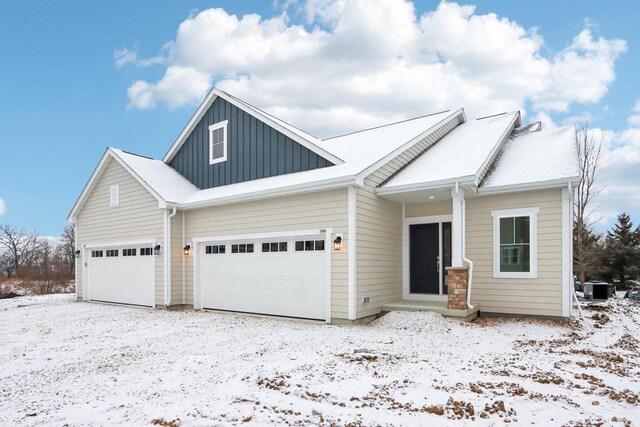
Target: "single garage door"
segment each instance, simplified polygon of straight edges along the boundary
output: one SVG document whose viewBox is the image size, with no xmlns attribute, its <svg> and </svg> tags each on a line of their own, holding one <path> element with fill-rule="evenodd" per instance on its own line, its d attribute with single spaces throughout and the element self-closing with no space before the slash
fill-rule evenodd
<svg viewBox="0 0 640 427">
<path fill-rule="evenodd" d="M 89 300 L 145 306 L 154 306 L 155 264 L 152 246 L 138 245 L 136 246 L 117 246 L 105 248 L 88 248 L 88 258 Z"/>
<path fill-rule="evenodd" d="M 317 235 L 255 240 L 244 240 L 204 243 L 199 247 L 200 265 L 200 278 L 203 308 L 313 319 L 326 319 L 327 279 L 327 252 L 331 248 L 325 247 L 325 235 Z"/>
</svg>

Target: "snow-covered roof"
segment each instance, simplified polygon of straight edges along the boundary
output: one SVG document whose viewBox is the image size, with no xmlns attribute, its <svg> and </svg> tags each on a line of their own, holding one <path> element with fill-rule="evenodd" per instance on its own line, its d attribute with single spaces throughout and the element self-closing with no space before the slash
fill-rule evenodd
<svg viewBox="0 0 640 427">
<path fill-rule="evenodd" d="M 441 183 L 449 183 L 454 180 L 474 182 L 490 157 L 499 147 L 500 142 L 506 138 L 513 128 L 519 118 L 518 111 L 485 118 L 473 120 L 459 125 L 392 178 L 382 188 L 381 193 Z"/>
<path fill-rule="evenodd" d="M 354 173 L 358 173 L 399 148 L 430 130 L 439 123 L 448 118 L 461 113 L 461 109 L 454 112 L 446 111 L 364 130 L 326 139 L 321 142 L 321 146 L 341 157 Z"/>
<path fill-rule="evenodd" d="M 121 160 L 142 180 L 158 194 L 165 202 L 172 203 L 179 203 L 200 190 L 194 185 L 174 169 L 162 161 L 153 159 L 146 157 L 137 155 L 114 148 L 108 149 Z"/>
<path fill-rule="evenodd" d="M 574 130 L 571 126 L 527 133 L 509 139 L 481 186 L 481 191 L 504 189 L 511 187 L 521 187 L 531 183 L 536 185 L 561 181 L 573 181 L 579 178 L 578 156 L 576 147 Z"/>
</svg>

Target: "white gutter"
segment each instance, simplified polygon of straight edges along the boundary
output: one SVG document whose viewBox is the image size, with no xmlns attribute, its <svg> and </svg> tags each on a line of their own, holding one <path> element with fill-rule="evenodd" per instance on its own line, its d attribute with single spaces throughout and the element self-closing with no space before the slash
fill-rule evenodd
<svg viewBox="0 0 640 427">
<path fill-rule="evenodd" d="M 568 183 L 575 184 L 579 181 L 579 177 L 575 176 L 576 177 L 571 177 L 554 180 L 540 181 L 536 182 L 515 184 L 497 186 L 483 187 L 482 186 L 477 190 L 478 194 L 489 194 L 513 192 L 517 191 L 532 190 L 556 188 L 564 188 Z"/>
<path fill-rule="evenodd" d="M 293 194 L 303 192 L 343 187 L 351 185 L 363 186 L 363 179 L 352 175 L 344 177 L 333 178 L 325 180 L 307 183 L 297 184 L 289 186 L 256 191 L 251 193 L 245 193 L 192 202 L 184 202 L 179 205 L 181 209 L 186 209 L 242 202 L 264 198 Z"/>
<path fill-rule="evenodd" d="M 171 306 L 171 251 L 172 247 L 171 230 L 171 219 L 177 214 L 177 208 L 173 206 L 171 214 L 168 208 L 165 212 L 165 222 L 164 265 L 164 306 Z"/>
<path fill-rule="evenodd" d="M 434 190 L 459 185 L 473 185 L 474 181 L 475 175 L 470 175 L 461 177 L 423 183 L 422 182 L 418 183 L 394 186 L 388 187 L 386 186 L 376 189 L 376 194 L 380 195 L 397 194 L 415 191 Z"/>
</svg>

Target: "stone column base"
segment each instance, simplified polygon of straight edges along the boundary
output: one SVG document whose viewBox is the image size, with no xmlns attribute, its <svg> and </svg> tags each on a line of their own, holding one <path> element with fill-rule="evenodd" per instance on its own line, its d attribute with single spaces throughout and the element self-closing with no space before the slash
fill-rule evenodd
<svg viewBox="0 0 640 427">
<path fill-rule="evenodd" d="M 467 295 L 469 274 L 468 271 L 468 267 L 447 267 L 446 269 L 448 277 L 448 309 L 455 310 L 467 310 Z"/>
</svg>

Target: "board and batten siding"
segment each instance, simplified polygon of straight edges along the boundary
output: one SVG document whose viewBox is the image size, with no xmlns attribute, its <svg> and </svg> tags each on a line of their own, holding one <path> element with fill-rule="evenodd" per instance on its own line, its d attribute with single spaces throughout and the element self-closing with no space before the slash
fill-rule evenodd
<svg viewBox="0 0 640 427">
<path fill-rule="evenodd" d="M 77 244 L 79 248 L 88 245 L 124 241 L 142 240 L 155 238 L 158 242 L 162 242 L 164 237 L 164 210 L 158 208 L 158 200 L 134 178 L 128 171 L 115 160 L 110 158 L 107 162 L 93 189 L 78 213 L 76 222 Z M 155 297 L 156 305 L 162 306 L 164 297 L 163 271 L 164 265 L 162 254 L 154 257 L 156 274 L 155 281 Z M 76 263 L 77 276 L 76 291 L 79 300 L 83 298 L 83 264 L 88 261 L 84 253 L 81 262 Z M 110 207 L 110 186 L 119 184 L 119 206 Z"/>
<path fill-rule="evenodd" d="M 218 97 L 209 108 L 171 161 L 170 165 L 195 185 L 203 189 L 253 180 L 273 176 L 331 166 L 332 163 L 225 100 Z M 209 126 L 227 120 L 227 161 L 209 165 Z"/>
<path fill-rule="evenodd" d="M 479 304 L 481 312 L 536 315 L 562 317 L 562 189 L 557 189 L 541 190 L 466 198 L 466 254 L 474 263 L 472 290 L 472 304 Z M 493 277 L 493 220 L 491 211 L 536 207 L 540 210 L 537 217 L 537 250 L 538 260 L 537 279 L 510 279 Z"/>
<path fill-rule="evenodd" d="M 378 314 L 382 305 L 402 299 L 402 227 L 403 223 L 402 212 L 402 205 L 377 195 L 375 189 L 408 164 L 453 129 L 461 122 L 457 115 L 439 129 L 397 156 L 365 178 L 363 187 L 356 189 L 356 247 L 357 245 L 355 272 L 356 280 L 356 292 L 355 296 L 356 318 L 360 318 Z M 369 303 L 363 303 L 363 296 L 369 296 Z"/>
<path fill-rule="evenodd" d="M 348 221 L 347 188 L 339 189 L 320 191 L 260 200 L 189 210 L 186 216 L 186 239 L 189 243 L 195 238 L 203 238 L 221 236 L 328 228 L 332 228 L 334 233 L 344 233 L 343 248 L 337 252 L 331 247 L 327 249 L 332 251 L 331 262 L 331 275 L 332 319 L 347 319 L 347 260 L 350 247 L 348 239 Z M 193 307 L 194 301 L 193 255 L 186 258 L 186 304 Z"/>
</svg>

